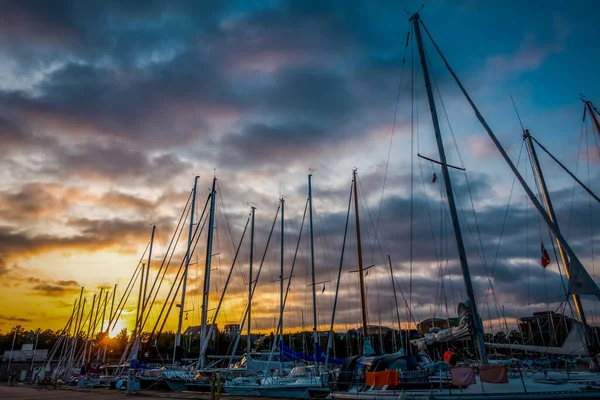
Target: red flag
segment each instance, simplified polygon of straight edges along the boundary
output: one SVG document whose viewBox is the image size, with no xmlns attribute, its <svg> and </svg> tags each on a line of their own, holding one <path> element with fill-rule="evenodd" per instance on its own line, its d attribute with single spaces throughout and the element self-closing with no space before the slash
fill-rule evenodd
<svg viewBox="0 0 600 400">
<path fill-rule="evenodd" d="M 551 262 L 550 256 L 549 255 L 542 242 L 541 247 L 541 263 L 542 267 L 546 268 Z"/>
<path fill-rule="evenodd" d="M 434 172 L 432 179 L 432 183 L 436 183 L 437 181 L 437 177 L 435 173 Z"/>
</svg>

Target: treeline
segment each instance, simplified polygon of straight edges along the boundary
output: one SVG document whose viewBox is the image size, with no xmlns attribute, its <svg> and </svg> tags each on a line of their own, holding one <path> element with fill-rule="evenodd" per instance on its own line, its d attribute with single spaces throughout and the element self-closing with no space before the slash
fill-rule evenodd
<svg viewBox="0 0 600 400">
<path fill-rule="evenodd" d="M 52 349 L 62 335 L 61 330 L 28 330 L 17 326 L 5 331 L 0 331 L 0 353 L 10 351 L 14 338 L 14 350 L 20 350 L 23 344 L 34 344 L 37 336 L 37 349 Z M 142 349 L 148 361 L 161 363 L 172 359 L 176 333 L 169 331 L 152 337 L 147 332 L 142 335 Z M 370 336 L 372 346 L 377 353 L 391 353 L 397 351 L 412 339 L 417 337 L 416 331 L 398 331 L 390 330 L 384 334 L 375 334 Z M 124 328 L 120 333 L 111 338 L 102 333 L 96 334 L 92 340 L 92 353 L 106 346 L 107 362 L 117 362 L 124 351 L 130 338 L 130 333 Z M 359 353 L 363 345 L 361 335 L 354 331 L 334 335 L 332 355 L 340 358 Z M 518 330 L 508 332 L 485 333 L 485 341 L 495 343 L 531 344 L 540 345 L 550 343 L 542 337 L 536 336 L 529 338 Z M 314 349 L 312 332 L 306 331 L 283 335 L 283 341 L 287 346 L 297 351 L 313 354 Z M 237 337 L 230 337 L 217 330 L 212 336 L 207 351 L 207 355 L 230 355 Z M 195 336 L 182 336 L 182 357 L 197 358 L 199 351 L 199 338 Z M 272 348 L 273 342 L 278 340 L 273 333 L 263 335 L 252 335 L 252 351 L 266 351 Z M 243 354 L 246 349 L 246 337 L 242 336 L 235 354 Z M 319 335 L 319 344 L 325 351 L 328 340 L 327 334 Z M 555 345 L 562 345 L 562 336 Z M 593 329 L 593 336 L 598 337 L 598 333 Z M 81 335 L 80 340 L 84 341 L 85 337 Z"/>
<path fill-rule="evenodd" d="M 0 353 L 10 351 L 14 341 L 14 350 L 20 350 L 23 344 L 35 344 L 37 336 L 37 349 L 46 349 L 50 352 L 63 334 L 61 330 L 42 329 L 36 330 L 28 330 L 18 326 L 6 331 L 0 331 Z M 169 331 L 151 337 L 146 331 L 142 336 L 142 350 L 147 360 L 155 362 L 164 362 L 172 359 L 175 340 L 175 332 Z M 124 351 L 130 338 L 130 332 L 124 329 L 114 337 L 106 337 L 105 333 L 97 333 L 92 339 L 92 354 L 106 346 L 107 362 L 117 362 Z M 394 352 L 399 350 L 401 346 L 414 337 L 414 330 L 410 335 L 405 331 L 400 332 L 391 330 L 381 335 L 375 334 L 370 337 L 373 348 L 379 352 Z M 341 358 L 358 353 L 362 346 L 362 338 L 354 330 L 346 333 L 334 335 L 332 356 Z M 312 332 L 305 331 L 283 335 L 284 343 L 295 350 L 313 355 L 314 349 Z M 235 344 L 236 337 L 230 337 L 217 330 L 212 336 L 207 351 L 207 355 L 225 355 L 230 354 Z M 183 357 L 192 358 L 197 358 L 199 351 L 199 336 L 182 336 L 182 347 Z M 252 335 L 252 351 L 266 351 L 272 348 L 273 342 L 278 340 L 272 332 L 265 335 Z M 236 354 L 243 354 L 246 349 L 246 336 L 242 336 Z M 319 345 L 326 350 L 328 338 L 326 334 L 320 333 L 319 338 Z M 83 343 L 86 339 L 83 334 L 79 338 Z"/>
</svg>

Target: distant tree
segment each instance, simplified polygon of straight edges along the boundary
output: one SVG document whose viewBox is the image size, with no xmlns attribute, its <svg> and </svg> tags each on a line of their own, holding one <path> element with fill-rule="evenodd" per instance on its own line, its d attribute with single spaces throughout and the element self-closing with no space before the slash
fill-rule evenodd
<svg viewBox="0 0 600 400">
<path fill-rule="evenodd" d="M 123 328 L 114 338 L 112 341 L 112 345 L 111 348 L 112 352 L 116 353 L 117 354 L 121 354 L 124 352 L 128 342 L 129 341 L 129 337 L 128 333 L 127 328 Z"/>
<path fill-rule="evenodd" d="M 509 333 L 509 337 L 508 339 L 510 343 L 521 343 L 522 341 L 522 336 L 520 331 L 518 330 L 511 330 Z"/>
<path fill-rule="evenodd" d="M 494 334 L 493 339 L 494 343 L 508 343 L 508 336 L 503 332 L 496 332 L 498 333 Z"/>
</svg>

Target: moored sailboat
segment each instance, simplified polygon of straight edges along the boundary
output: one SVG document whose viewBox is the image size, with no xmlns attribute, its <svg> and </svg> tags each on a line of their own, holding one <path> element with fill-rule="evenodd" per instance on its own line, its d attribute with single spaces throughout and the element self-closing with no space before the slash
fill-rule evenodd
<svg viewBox="0 0 600 400">
<path fill-rule="evenodd" d="M 443 143 L 436 108 L 421 32 L 423 28 L 482 125 L 513 172 L 561 248 L 565 268 L 570 268 L 569 291 L 577 305 L 579 295 L 586 294 L 599 295 L 600 291 L 562 235 L 555 220 L 550 202 L 546 199 L 547 210 L 542 206 L 504 150 L 434 41 L 417 13 L 410 17 L 416 39 L 440 161 L 433 161 L 440 165 L 461 268 L 468 299 L 463 310 L 460 326 L 447 329 L 430 336 L 412 341 L 413 345 L 423 348 L 429 342 L 442 342 L 470 336 L 475 338 L 478 361 L 475 365 L 450 368 L 423 360 L 418 360 L 415 370 L 426 371 L 427 378 L 422 389 L 409 388 L 397 375 L 409 370 L 408 365 L 395 365 L 383 370 L 372 370 L 361 375 L 355 374 L 347 390 L 336 390 L 331 394 L 334 399 L 394 399 L 399 398 L 458 399 L 545 399 L 554 398 L 569 399 L 600 398 L 600 375 L 596 373 L 575 374 L 572 380 L 567 374 L 556 373 L 550 374 L 543 372 L 525 377 L 520 367 L 511 375 L 507 365 L 495 365 L 488 362 L 483 333 L 483 327 L 474 293 L 451 181 Z"/>
</svg>

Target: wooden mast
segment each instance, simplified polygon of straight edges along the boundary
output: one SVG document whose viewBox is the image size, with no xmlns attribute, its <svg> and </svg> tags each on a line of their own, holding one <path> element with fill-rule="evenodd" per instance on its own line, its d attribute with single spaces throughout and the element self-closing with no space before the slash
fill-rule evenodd
<svg viewBox="0 0 600 400">
<path fill-rule="evenodd" d="M 477 309 L 476 299 L 473 288 L 468 264 L 457 211 L 443 143 L 439 122 L 428 69 L 424 51 L 420 27 L 420 15 L 417 13 L 410 17 L 414 27 L 426 89 L 437 145 L 448 204 L 453 225 L 454 234 L 459 256 L 462 273 L 472 314 L 472 319 L 481 362 L 487 365 L 487 358 L 485 344 L 483 334 L 483 327 Z"/>
<path fill-rule="evenodd" d="M 543 200 L 550 219 L 554 222 L 557 230 L 559 230 L 558 222 L 556 216 L 543 173 L 542 172 L 534 145 L 529 130 L 524 130 L 523 137 L 526 142 L 528 150 L 530 154 L 536 176 L 540 187 Z M 589 346 L 589 328 L 583 308 L 579 294 L 573 294 L 572 296 L 577 314 L 579 319 L 582 324 L 588 346 Z M 565 269 L 565 273 L 568 280 L 570 277 L 570 263 L 566 252 L 559 238 L 555 236 L 556 241 L 561 259 Z"/>
<path fill-rule="evenodd" d="M 357 245 L 358 265 L 359 280 L 360 284 L 361 307 L 363 340 L 367 340 L 368 336 L 367 319 L 367 312 L 363 266 L 362 244 L 361 239 L 360 225 L 359 208 L 357 188 L 357 170 L 356 167 L 353 171 L 353 188 L 355 212 Z"/>
</svg>

